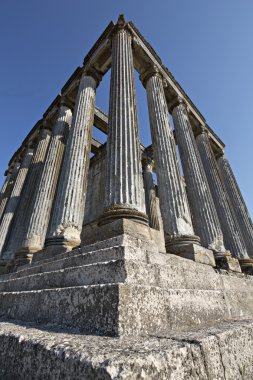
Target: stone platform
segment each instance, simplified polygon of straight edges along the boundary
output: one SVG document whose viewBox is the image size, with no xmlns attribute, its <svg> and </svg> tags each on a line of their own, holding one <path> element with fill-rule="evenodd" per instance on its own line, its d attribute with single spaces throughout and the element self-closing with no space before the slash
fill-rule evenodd
<svg viewBox="0 0 253 380">
<path fill-rule="evenodd" d="M 56 380 L 60 379 L 75 380 L 139 380 L 143 379 L 156 380 L 251 380 L 253 376 L 253 320 L 246 321 L 232 321 L 207 328 L 184 333 L 169 334 L 167 338 L 157 336 L 149 337 L 135 337 L 113 338 L 83 335 L 74 330 L 62 330 L 48 325 L 44 326 L 17 322 L 0 322 L 0 378 L 7 380 L 35 380 L 49 379 Z"/>
<path fill-rule="evenodd" d="M 136 335 L 149 336 L 167 336 L 173 331 L 188 331 L 194 328 L 209 326 L 220 321 L 235 319 L 251 318 L 253 314 L 253 278 L 247 275 L 217 271 L 212 267 L 170 254 L 160 253 L 153 242 L 137 239 L 124 234 L 52 258 L 36 261 L 30 265 L 20 267 L 18 271 L 0 276 L 0 317 L 40 323 L 52 323 L 59 326 L 77 328 L 83 333 L 112 336 Z"/>
</svg>

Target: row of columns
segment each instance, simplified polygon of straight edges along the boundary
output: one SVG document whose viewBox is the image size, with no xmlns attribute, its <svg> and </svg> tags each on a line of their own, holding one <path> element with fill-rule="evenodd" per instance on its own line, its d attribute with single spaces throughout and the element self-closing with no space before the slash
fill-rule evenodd
<svg viewBox="0 0 253 380">
<path fill-rule="evenodd" d="M 163 79 L 156 67 L 152 67 L 140 76 L 146 88 L 155 165 L 157 175 L 160 204 L 168 252 L 177 252 L 178 247 L 189 244 L 201 245 L 207 249 L 212 250 L 217 260 L 229 254 L 228 250 L 238 258 L 248 260 L 248 254 L 252 255 L 253 229 L 245 204 L 227 161 L 221 156 L 218 160 L 219 168 L 205 129 L 195 139 L 189 119 L 186 105 L 179 98 L 175 101 L 171 109 L 186 185 L 185 189 L 176 150 L 176 144 L 169 118 L 169 112 L 164 91 Z M 29 172 L 25 158 L 21 165 L 22 171 L 17 164 L 3 187 L 0 199 L 0 210 L 4 216 L 1 220 L 2 258 L 9 259 L 16 253 L 21 262 L 43 247 L 58 246 L 70 250 L 79 245 L 83 221 L 92 131 L 94 116 L 96 88 L 102 76 L 92 67 L 87 67 L 82 75 L 72 119 L 72 110 L 64 103 L 60 104 L 57 117 L 53 128 L 43 125 L 33 157 L 27 153 L 30 159 Z M 119 22 L 117 29 L 112 37 L 112 62 L 110 96 L 105 197 L 105 208 L 100 224 L 108 223 L 116 218 L 130 218 L 141 223 L 148 224 L 148 219 L 145 210 L 140 144 L 137 119 L 134 77 L 134 68 L 130 33 L 124 27 L 124 22 Z M 159 224 L 153 211 L 155 203 L 155 195 L 151 177 L 151 171 L 147 165 L 143 175 L 146 186 L 146 197 L 150 198 L 148 214 L 152 216 L 151 226 L 159 229 Z M 11 221 L 12 227 L 5 248 L 4 244 Z M 15 197 L 20 198 L 18 204 L 12 201 Z"/>
</svg>

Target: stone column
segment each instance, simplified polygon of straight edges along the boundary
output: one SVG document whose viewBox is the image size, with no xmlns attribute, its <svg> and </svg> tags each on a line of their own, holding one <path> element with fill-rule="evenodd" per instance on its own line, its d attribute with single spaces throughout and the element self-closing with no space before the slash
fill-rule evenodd
<svg viewBox="0 0 253 380">
<path fill-rule="evenodd" d="M 217 160 L 220 171 L 230 202 L 232 208 L 235 214 L 238 223 L 240 227 L 241 231 L 249 256 L 253 259 L 253 227 L 251 219 L 244 200 L 231 167 L 226 157 L 222 154 Z"/>
<path fill-rule="evenodd" d="M 51 221 L 48 234 L 46 240 L 46 246 L 54 246 L 59 245 L 65 249 L 69 250 L 81 244 L 80 236 L 84 214 L 85 199 L 87 184 L 87 177 L 89 165 L 89 158 L 91 146 L 92 129 L 94 117 L 95 99 L 96 88 L 100 79 L 99 75 L 95 70 L 90 68 L 89 70 L 84 72 L 80 82 L 73 118 L 72 124 L 66 146 L 55 202 Z"/>
<path fill-rule="evenodd" d="M 105 203 L 105 210 L 100 223 L 107 223 L 115 219 L 128 218 L 143 223 L 147 224 L 147 217 L 143 210 L 144 202 L 144 197 L 140 146 L 136 108 L 136 99 L 134 77 L 134 70 L 131 40 L 131 36 L 125 28 L 124 19 L 120 17 L 115 33 L 112 38 L 112 59 L 108 129 L 107 150 L 107 163 L 106 180 Z"/>
<path fill-rule="evenodd" d="M 8 170 L 8 174 L 7 174 L 3 185 L 0 193 L 0 205 L 1 203 L 1 202 L 4 196 L 4 194 L 8 185 L 11 175 L 11 174 Z"/>
<path fill-rule="evenodd" d="M 47 151 L 48 146 L 50 139 L 50 132 L 45 126 L 40 132 L 32 161 L 30 165 L 29 170 L 24 186 L 19 203 L 14 216 L 11 231 L 9 237 L 7 238 L 7 242 L 2 256 L 6 259 L 12 259 L 20 247 L 23 240 L 25 232 L 26 232 L 29 224 L 32 211 L 33 210 L 35 197 L 38 190 L 38 187 Z M 22 254 L 21 257 L 17 253 L 17 257 L 23 258 Z"/>
<path fill-rule="evenodd" d="M 60 104 L 57 116 L 52 132 L 52 137 L 49 146 L 48 151 L 39 185 L 37 194 L 35 198 L 34 207 L 30 218 L 29 225 L 24 238 L 21 249 L 29 254 L 33 253 L 42 249 L 44 244 L 52 207 L 53 202 L 63 157 L 66 139 L 68 134 L 69 127 L 71 122 L 72 112 L 65 104 Z"/>
<path fill-rule="evenodd" d="M 10 177 L 8 183 L 6 183 L 5 190 L 1 195 L 0 204 L 0 223 L 9 198 L 10 196 L 17 177 L 20 166 L 20 163 L 18 162 L 16 163 L 15 163 L 10 175 Z"/>
<path fill-rule="evenodd" d="M 151 160 L 145 158 L 143 164 L 143 170 L 144 186 L 145 192 L 146 208 L 149 219 L 149 226 L 154 229 L 159 230 L 160 230 L 159 220 L 157 212 L 157 208 L 156 193 L 152 174 L 153 172 L 153 166 Z"/>
<path fill-rule="evenodd" d="M 207 130 L 202 127 L 196 139 L 197 144 L 202 161 L 205 171 L 211 193 L 216 206 L 216 210 L 218 215 L 224 239 L 225 247 L 235 256 L 240 259 L 248 258 L 247 251 L 241 233 L 240 229 L 236 221 L 229 205 L 225 189 L 221 180 L 220 177 L 216 160 L 210 144 Z M 231 260 L 227 263 L 229 264 Z"/>
<path fill-rule="evenodd" d="M 0 226 L 0 253 L 1 253 L 5 243 L 7 235 L 9 231 L 14 214 L 18 205 L 23 187 L 28 171 L 33 155 L 33 149 L 28 148 L 27 152 L 24 157 L 21 164 L 19 171 L 9 199 L 3 214 L 2 219 Z"/>
<path fill-rule="evenodd" d="M 175 103 L 172 109 L 172 114 L 175 128 L 176 138 L 179 148 L 187 190 L 188 199 L 192 214 L 194 227 L 195 231 L 200 238 L 203 246 L 213 250 L 216 258 L 224 256 L 225 250 L 223 241 L 223 237 L 218 217 L 204 170 L 199 154 L 191 126 L 189 120 L 185 104 L 181 100 L 177 103 Z"/>
<path fill-rule="evenodd" d="M 162 78 L 155 66 L 140 76 L 141 80 L 146 88 L 152 139 L 152 144 L 158 184 L 158 190 L 165 235 L 166 247 L 167 251 L 173 253 L 182 253 L 182 247 L 186 248 L 190 244 L 199 244 L 200 239 L 194 234 L 190 212 L 188 205 L 185 189 L 182 182 L 182 177 L 177 156 L 175 141 L 169 119 L 169 114 L 164 91 Z"/>
</svg>

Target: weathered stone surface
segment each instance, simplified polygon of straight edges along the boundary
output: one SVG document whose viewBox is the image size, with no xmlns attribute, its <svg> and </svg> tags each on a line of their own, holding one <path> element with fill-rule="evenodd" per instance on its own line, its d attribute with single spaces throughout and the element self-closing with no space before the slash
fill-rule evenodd
<svg viewBox="0 0 253 380">
<path fill-rule="evenodd" d="M 48 226 L 53 202 L 63 157 L 66 138 L 68 134 L 68 130 L 71 122 L 72 113 L 70 109 L 64 105 L 60 105 L 56 121 L 52 131 L 52 135 L 41 177 L 38 191 L 34 203 L 34 207 L 30 219 L 28 229 L 25 234 L 21 249 L 30 253 L 36 252 L 43 247 Z"/>
<path fill-rule="evenodd" d="M 28 149 L 27 153 L 23 159 L 16 178 L 11 194 L 9 198 L 3 214 L 0 226 L 0 253 L 2 252 L 8 233 L 10 229 L 13 218 L 17 207 L 20 200 L 21 194 L 25 181 L 29 168 L 33 155 L 33 149 Z"/>
<path fill-rule="evenodd" d="M 8 240 L 3 253 L 3 258 L 9 260 L 14 258 L 15 253 L 20 247 L 25 233 L 28 227 L 30 221 L 30 217 L 33 210 L 34 202 L 35 198 L 38 188 L 40 178 L 45 160 L 48 147 L 50 139 L 50 132 L 47 128 L 43 128 L 40 133 L 38 139 L 33 158 L 29 168 L 29 172 L 26 179 L 19 203 L 19 205 L 15 213 L 11 230 Z"/>
<path fill-rule="evenodd" d="M 18 161 L 14 166 L 10 175 L 10 178 L 5 183 L 1 192 L 0 205 L 0 222 L 1 220 L 1 219 L 10 196 L 16 180 L 20 166 L 20 164 Z"/>
<path fill-rule="evenodd" d="M 195 231 L 200 238 L 203 246 L 214 251 L 219 254 L 225 251 L 221 229 L 214 203 L 210 191 L 207 180 L 197 147 L 191 126 L 189 120 L 186 108 L 183 102 L 175 104 L 172 113 L 176 133 L 176 137 L 179 148 L 187 189 L 188 198 L 191 209 L 193 219 L 193 223 Z"/>
<path fill-rule="evenodd" d="M 220 170 L 221 175 L 223 179 L 227 192 L 232 207 L 239 225 L 249 256 L 253 258 L 253 225 L 246 205 L 234 175 L 231 167 L 226 157 L 222 154 L 217 160 Z"/>
<path fill-rule="evenodd" d="M 48 234 L 46 240 L 46 245 L 65 245 L 71 249 L 80 244 L 80 236 L 84 214 L 85 197 L 91 145 L 92 129 L 94 117 L 95 97 L 97 82 L 97 78 L 93 72 L 84 72 L 80 83 L 71 127 L 65 150 L 61 173 L 50 225 Z"/>
<path fill-rule="evenodd" d="M 169 120 L 169 116 L 163 87 L 162 78 L 154 68 L 153 71 L 145 73 L 143 79 L 147 92 L 148 104 L 154 157 L 157 175 L 159 196 L 164 229 L 166 239 L 173 242 L 174 238 L 185 240 L 195 239 L 190 213 L 181 174 L 176 151 L 176 147 L 172 129 Z"/>
<path fill-rule="evenodd" d="M 205 248 L 196 244 L 180 244 L 179 248 L 178 246 L 176 251 L 176 253 L 182 257 L 190 259 L 195 261 L 201 263 L 215 267 L 216 265 L 213 253 L 213 251 Z"/>
<path fill-rule="evenodd" d="M 220 177 L 216 160 L 210 144 L 208 133 L 203 127 L 196 139 L 197 144 L 205 171 L 211 193 L 216 206 L 216 210 L 218 215 L 224 239 L 225 246 L 232 254 L 238 258 L 248 258 L 248 254 L 246 248 L 240 229 L 235 217 L 232 212 L 229 203 L 226 192 Z M 227 262 L 229 266 L 229 261 L 227 261 Z"/>
<path fill-rule="evenodd" d="M 205 329 L 192 331 L 188 333 L 170 334 L 168 338 L 157 337 L 145 338 L 137 338 L 130 337 L 122 339 L 82 335 L 75 331 L 64 331 L 51 326 L 40 326 L 31 324 L 0 322 L 0 374 L 5 380 L 22 379 L 30 380 L 45 379 L 106 380 L 164 379 L 177 380 L 226 380 L 230 379 L 249 380 L 253 377 L 252 357 L 253 353 L 253 321 L 234 322 L 221 324 Z"/>
<path fill-rule="evenodd" d="M 92 245 L 81 250 L 72 251 L 58 256 L 58 260 L 49 259 L 21 268 L 18 272 L 0 277 L 0 315 L 6 318 L 28 321 L 37 321 L 78 328 L 87 333 L 107 335 L 158 335 L 167 336 L 169 331 L 177 331 L 188 330 L 197 326 L 206 326 L 214 321 L 250 317 L 253 312 L 253 278 L 242 275 L 235 276 L 215 272 L 212 267 L 175 256 L 152 251 L 149 240 L 134 239 L 125 235 Z"/>
<path fill-rule="evenodd" d="M 146 209 L 149 220 L 149 226 L 154 229 L 159 230 L 160 230 L 160 228 L 159 219 L 157 211 L 158 209 L 156 193 L 153 178 L 152 172 L 153 172 L 152 168 L 152 164 L 147 160 L 145 160 L 143 164 L 143 174 L 144 184 L 146 205 Z"/>
<path fill-rule="evenodd" d="M 110 219 L 110 215 L 114 218 L 122 217 L 117 214 L 128 213 L 128 209 L 131 210 L 130 214 L 133 218 L 136 216 L 141 219 L 146 220 L 143 207 L 145 205 L 144 200 L 140 145 L 137 120 L 134 77 L 134 68 L 131 41 L 131 36 L 126 29 L 120 27 L 115 33 L 112 38 L 112 61 L 111 76 L 110 99 L 108 126 L 107 153 L 106 185 L 105 194 L 105 204 L 106 212 L 103 219 Z"/>
</svg>

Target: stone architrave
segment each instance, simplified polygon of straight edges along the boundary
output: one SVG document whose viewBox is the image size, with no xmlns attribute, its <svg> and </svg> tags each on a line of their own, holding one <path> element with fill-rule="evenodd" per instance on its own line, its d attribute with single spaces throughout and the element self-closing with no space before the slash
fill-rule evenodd
<svg viewBox="0 0 253 380">
<path fill-rule="evenodd" d="M 105 210 L 100 223 L 106 223 L 110 222 L 114 219 L 129 218 L 142 223 L 147 223 L 147 216 L 144 209 L 144 194 L 142 173 L 140 144 L 137 119 L 133 56 L 131 43 L 132 37 L 125 28 L 125 21 L 121 17 L 118 22 L 117 29 L 112 38 L 112 61 L 111 74 L 110 97 L 108 128 L 107 151 L 106 187 L 105 194 Z"/>
<path fill-rule="evenodd" d="M 185 105 L 181 99 L 173 105 L 172 112 L 173 120 L 175 128 L 177 144 L 178 143 L 187 190 L 188 199 L 192 214 L 194 229 L 198 236 L 200 236 L 202 245 L 207 248 L 213 250 L 216 258 L 223 257 L 226 251 L 224 246 L 223 237 L 218 217 L 209 187 L 193 133 L 189 120 L 187 110 Z"/>
<path fill-rule="evenodd" d="M 3 214 L 0 226 L 0 253 L 2 252 L 6 239 L 8 233 L 17 207 L 20 199 L 21 194 L 25 181 L 29 168 L 33 155 L 33 149 L 29 148 L 28 149 L 23 159 L 19 170 L 17 176 L 14 186 L 7 204 Z"/>
<path fill-rule="evenodd" d="M 71 250 L 75 247 L 80 245 L 80 237 L 84 214 L 86 187 L 87 189 L 87 178 L 89 165 L 92 131 L 94 117 L 96 88 L 101 78 L 98 72 L 92 68 L 88 68 L 83 74 L 80 83 L 71 127 L 65 150 L 63 162 L 51 220 L 48 234 L 45 241 L 46 246 L 58 246 L 67 250 Z"/>
<path fill-rule="evenodd" d="M 19 204 L 14 216 L 10 233 L 7 239 L 4 251 L 2 255 L 4 259 L 8 260 L 12 259 L 15 254 L 21 246 L 24 236 L 29 224 L 31 214 L 33 210 L 35 197 L 38 190 L 38 187 L 47 151 L 50 139 L 50 130 L 45 127 L 39 132 L 38 141 L 35 149 L 33 158 L 29 168 L 28 174 L 24 185 Z"/>
<path fill-rule="evenodd" d="M 230 204 L 233 210 L 242 234 L 249 256 L 253 259 L 253 227 L 251 219 L 244 200 L 229 162 L 225 156 L 221 155 L 217 160 L 220 172 L 230 201 Z"/>
<path fill-rule="evenodd" d="M 175 141 L 169 119 L 169 113 L 165 97 L 162 78 L 157 69 L 153 67 L 141 76 L 141 80 L 146 88 L 152 139 L 152 144 L 158 184 L 158 190 L 165 235 L 166 246 L 167 252 L 177 253 L 181 251 L 181 247 L 187 244 L 199 244 L 200 240 L 194 233 L 188 204 L 177 155 Z"/>
<path fill-rule="evenodd" d="M 153 172 L 153 166 L 151 160 L 145 158 L 143 164 L 143 170 L 144 186 L 145 192 L 146 206 L 147 214 L 149 218 L 149 226 L 154 229 L 159 230 L 160 230 L 159 220 L 157 212 L 157 208 L 156 193 L 152 174 Z"/>
<path fill-rule="evenodd" d="M 28 252 L 28 254 L 33 253 L 42 249 L 44 244 L 53 202 L 63 157 L 66 140 L 71 122 L 72 112 L 66 105 L 60 104 L 55 124 L 52 130 L 52 135 L 40 182 L 34 204 L 33 211 L 31 215 L 29 225 L 21 249 Z"/>
<path fill-rule="evenodd" d="M 15 163 L 10 175 L 8 182 L 5 182 L 5 186 L 4 184 L 5 190 L 1 193 L 0 204 L 0 223 L 9 198 L 10 196 L 17 177 L 20 166 L 20 163 L 18 162 L 16 163 Z"/>
</svg>

